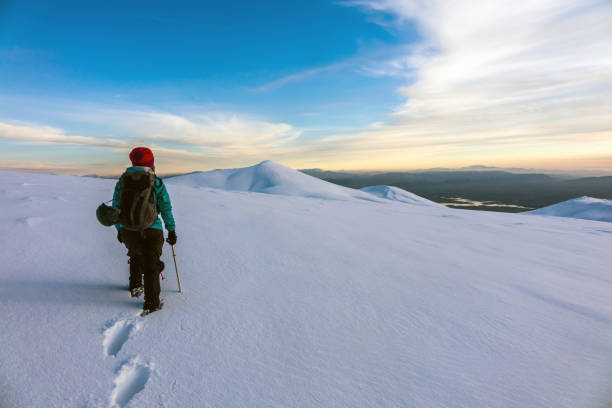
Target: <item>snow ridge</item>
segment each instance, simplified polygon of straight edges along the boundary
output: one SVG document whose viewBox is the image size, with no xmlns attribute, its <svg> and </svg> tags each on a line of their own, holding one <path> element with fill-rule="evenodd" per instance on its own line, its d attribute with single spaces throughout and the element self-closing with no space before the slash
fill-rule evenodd
<svg viewBox="0 0 612 408">
<path fill-rule="evenodd" d="M 347 200 L 358 199 L 370 201 L 381 201 L 377 197 L 362 191 L 344 187 L 313 177 L 270 160 L 266 160 L 254 166 L 242 168 L 193 173 L 166 179 L 166 184 L 196 187 L 203 187 L 234 191 L 241 191 L 290 196 L 297 196 L 324 199 L 339 200 Z"/>
<path fill-rule="evenodd" d="M 526 212 L 526 214 L 531 214 L 548 216 L 565 217 L 599 221 L 612 222 L 612 200 L 592 198 L 587 196 L 582 197 L 566 201 L 538 209 Z"/>
<path fill-rule="evenodd" d="M 371 186 L 363 188 L 360 190 L 372 195 L 392 201 L 396 201 L 409 204 L 425 206 L 441 206 L 441 205 L 412 193 L 397 187 L 384 185 L 379 185 L 375 186 Z"/>
</svg>

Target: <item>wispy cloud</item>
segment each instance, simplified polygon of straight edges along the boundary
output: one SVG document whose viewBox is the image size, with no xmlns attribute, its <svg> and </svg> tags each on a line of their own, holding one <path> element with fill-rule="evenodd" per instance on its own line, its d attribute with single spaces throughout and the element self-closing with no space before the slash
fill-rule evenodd
<svg viewBox="0 0 612 408">
<path fill-rule="evenodd" d="M 394 23 L 400 28 L 406 24 L 417 24 L 424 41 L 410 51 L 366 67 L 373 75 L 408 76 L 407 84 L 397 91 L 407 99 L 384 124 L 345 139 L 354 149 L 403 149 L 405 155 L 414 146 L 440 146 L 433 151 L 440 157 L 471 157 L 476 149 L 483 154 L 493 153 L 497 156 L 526 157 L 546 149 L 552 154 L 571 154 L 571 150 L 589 151 L 607 149 L 612 151 L 612 92 L 612 3 L 597 1 L 544 0 L 536 2 L 525 0 L 509 2 L 502 0 L 475 1 L 471 0 L 361 0 L 344 3 L 360 7 L 370 13 L 387 13 L 395 16 Z M 346 136 L 338 136 L 330 140 L 339 143 Z"/>
<path fill-rule="evenodd" d="M 126 142 L 114 139 L 97 138 L 77 135 L 68 135 L 61 129 L 49 126 L 42 126 L 26 123 L 12 124 L 0 122 L 0 139 L 4 139 L 17 140 L 26 142 L 48 144 L 59 144 L 82 145 L 113 148 L 126 148 Z"/>
<path fill-rule="evenodd" d="M 503 0 L 357 0 L 340 3 L 346 6 L 358 7 L 374 16 L 384 13 L 387 17 L 373 20 L 400 30 L 418 27 L 422 41 L 394 48 L 395 53 L 351 59 L 347 65 L 364 75 L 376 77 L 386 76 L 404 80 L 405 84 L 396 91 L 406 99 L 389 117 L 361 130 L 329 133 L 296 146 L 293 154 L 308 160 L 333 161 L 349 168 L 382 167 L 406 168 L 436 164 L 469 164 L 474 162 L 507 163 L 549 158 L 594 157 L 602 152 L 612 152 L 612 56 L 612 3 L 597 1 L 544 0 L 537 2 L 519 0 L 509 3 Z M 292 75 L 263 86 L 262 91 L 326 73 L 325 67 Z M 344 69 L 345 65 L 331 65 L 329 69 Z"/>
<path fill-rule="evenodd" d="M 334 73 L 343 71 L 352 70 L 357 73 L 368 76 L 381 76 L 381 73 L 377 72 L 376 63 L 382 59 L 386 61 L 391 65 L 395 65 L 400 63 L 399 61 L 395 62 L 388 60 L 389 55 L 393 55 L 400 51 L 404 51 L 412 46 L 401 45 L 397 46 L 384 45 L 380 45 L 374 48 L 369 49 L 358 54 L 341 61 L 330 64 L 304 70 L 290 74 L 264 84 L 251 90 L 254 92 L 264 92 L 279 88 L 289 84 L 295 83 L 316 78 L 326 74 Z M 405 77 L 406 71 L 402 70 L 401 75 Z"/>
<path fill-rule="evenodd" d="M 284 86 L 293 83 L 298 82 L 315 77 L 321 74 L 341 70 L 353 65 L 354 61 L 345 61 L 309 69 L 294 73 L 264 84 L 252 90 L 254 92 L 264 92 Z"/>
<path fill-rule="evenodd" d="M 264 149 L 274 149 L 290 143 L 300 135 L 300 131 L 285 123 L 274 123 L 255 118 L 251 118 L 229 113 L 198 113 L 181 116 L 169 113 L 149 112 L 128 113 L 132 119 L 126 126 L 125 130 L 133 134 L 137 134 L 152 141 L 202 147 L 210 152 L 221 155 L 230 153 L 256 151 Z"/>
<path fill-rule="evenodd" d="M 89 170 L 87 169 L 78 167 L 74 165 L 63 165 L 55 163 L 51 163 L 35 161 L 15 161 L 17 162 L 3 163 L 0 164 L 0 170 L 25 172 L 48 173 L 53 173 L 84 174 Z"/>
<path fill-rule="evenodd" d="M 68 116 L 72 121 L 88 127 L 101 126 L 107 129 L 108 135 L 82 136 L 68 130 L 56 127 L 25 122 L 0 122 L 0 139 L 33 144 L 85 146 L 124 151 L 138 145 L 148 145 L 165 156 L 175 158 L 245 157 L 262 156 L 286 149 L 301 135 L 300 131 L 285 123 L 274 123 L 256 118 L 229 113 L 209 113 L 193 112 L 182 115 L 167 112 L 97 107 L 90 107 L 85 109 L 72 111 Z"/>
</svg>

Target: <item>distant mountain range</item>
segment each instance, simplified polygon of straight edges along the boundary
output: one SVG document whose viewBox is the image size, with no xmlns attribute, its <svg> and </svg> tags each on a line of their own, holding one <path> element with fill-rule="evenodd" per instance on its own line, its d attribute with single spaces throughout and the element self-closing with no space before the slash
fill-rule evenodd
<svg viewBox="0 0 612 408">
<path fill-rule="evenodd" d="M 340 185 L 357 189 L 374 185 L 386 185 L 398 187 L 433 201 L 457 208 L 478 209 L 509 212 L 517 212 L 539 208 L 575 198 L 585 196 L 605 199 L 612 197 L 612 176 L 592 177 L 574 177 L 567 175 L 554 175 L 539 173 L 518 173 L 481 166 L 472 166 L 468 168 L 451 170 L 437 169 L 409 172 L 388 172 L 372 173 L 338 172 L 315 169 L 301 170 L 307 174 Z"/>
<path fill-rule="evenodd" d="M 544 207 L 583 196 L 605 199 L 612 198 L 612 176 L 587 177 L 565 174 L 550 174 L 529 169 L 513 168 L 501 168 L 477 165 L 455 169 L 438 168 L 401 172 L 358 172 L 330 171 L 319 169 L 304 169 L 298 171 L 322 180 L 342 186 L 357 189 L 374 186 L 394 186 L 415 194 L 426 199 L 455 208 L 473 209 L 508 212 L 521 212 Z M 214 173 L 218 176 L 229 177 L 228 169 L 209 172 L 192 172 L 195 178 L 210 178 Z M 172 178 L 186 174 L 165 174 L 163 178 Z M 260 165 L 271 166 L 270 162 L 264 162 Z M 86 177 L 100 177 L 95 174 Z M 100 178 L 117 178 L 108 176 Z"/>
<path fill-rule="evenodd" d="M 576 170 L 564 170 L 544 169 L 509 167 L 500 167 L 481 165 L 472 165 L 468 166 L 456 168 L 439 167 L 423 169 L 419 169 L 400 171 L 336 171 L 336 173 L 369 174 L 398 173 L 417 173 L 440 172 L 460 172 L 483 171 L 498 171 L 522 174 L 544 174 L 569 179 L 573 179 L 587 177 L 598 177 L 612 175 L 608 172 L 597 170 L 586 170 L 582 169 Z M 306 172 L 321 172 L 326 170 L 317 168 L 305 169 L 299 170 Z"/>
</svg>

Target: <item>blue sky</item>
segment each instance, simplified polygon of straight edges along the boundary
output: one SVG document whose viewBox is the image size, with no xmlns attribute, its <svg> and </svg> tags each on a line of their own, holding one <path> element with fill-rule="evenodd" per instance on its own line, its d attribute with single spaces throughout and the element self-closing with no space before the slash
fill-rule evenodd
<svg viewBox="0 0 612 408">
<path fill-rule="evenodd" d="M 580 7 L 566 0 L 551 0 L 538 7 L 522 0 L 509 9 L 502 1 L 477 2 L 436 0 L 426 3 L 413 0 L 212 2 L 110 1 L 106 2 L 10 0 L 0 3 L 0 168 L 35 169 L 67 173 L 117 173 L 126 163 L 126 153 L 133 144 L 151 145 L 168 172 L 248 165 L 269 158 L 294 167 L 319 167 L 331 169 L 401 169 L 479 164 L 563 168 L 612 168 L 612 149 L 607 110 L 611 94 L 611 63 L 603 51 L 611 44 L 606 23 L 612 15 L 610 3 L 586 0 Z M 581 119 L 568 121 L 567 112 L 578 112 Z"/>
<path fill-rule="evenodd" d="M 399 34 L 372 22 L 357 9 L 328 1 L 291 2 L 283 1 L 254 2 L 250 1 L 218 2 L 178 1 L 169 7 L 167 2 L 86 2 L 68 1 L 50 2 L 44 1 L 10 2 L 4 6 L 0 35 L 5 62 L 0 69 L 0 83 L 5 95 L 23 95 L 39 98 L 97 101 L 110 104 L 130 103 L 165 109 L 190 104 L 229 110 L 246 111 L 274 120 L 291 120 L 303 125 L 313 122 L 318 124 L 337 123 L 345 117 L 359 126 L 388 111 L 401 99 L 392 95 L 398 81 L 375 79 L 358 73 L 361 62 L 392 52 L 414 33 Z M 367 105 L 367 109 L 355 113 L 355 107 Z M 315 115 L 324 115 L 316 121 L 307 119 Z M 385 96 L 376 96 L 378 90 Z"/>
</svg>

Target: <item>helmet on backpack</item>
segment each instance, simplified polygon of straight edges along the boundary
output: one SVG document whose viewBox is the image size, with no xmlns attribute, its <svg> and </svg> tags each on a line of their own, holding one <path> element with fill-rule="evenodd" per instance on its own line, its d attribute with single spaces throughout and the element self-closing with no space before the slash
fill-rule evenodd
<svg viewBox="0 0 612 408">
<path fill-rule="evenodd" d="M 96 209 L 96 216 L 99 222 L 104 226 L 112 226 L 119 223 L 119 215 L 120 211 L 116 208 L 109 206 L 103 203 Z"/>
</svg>

